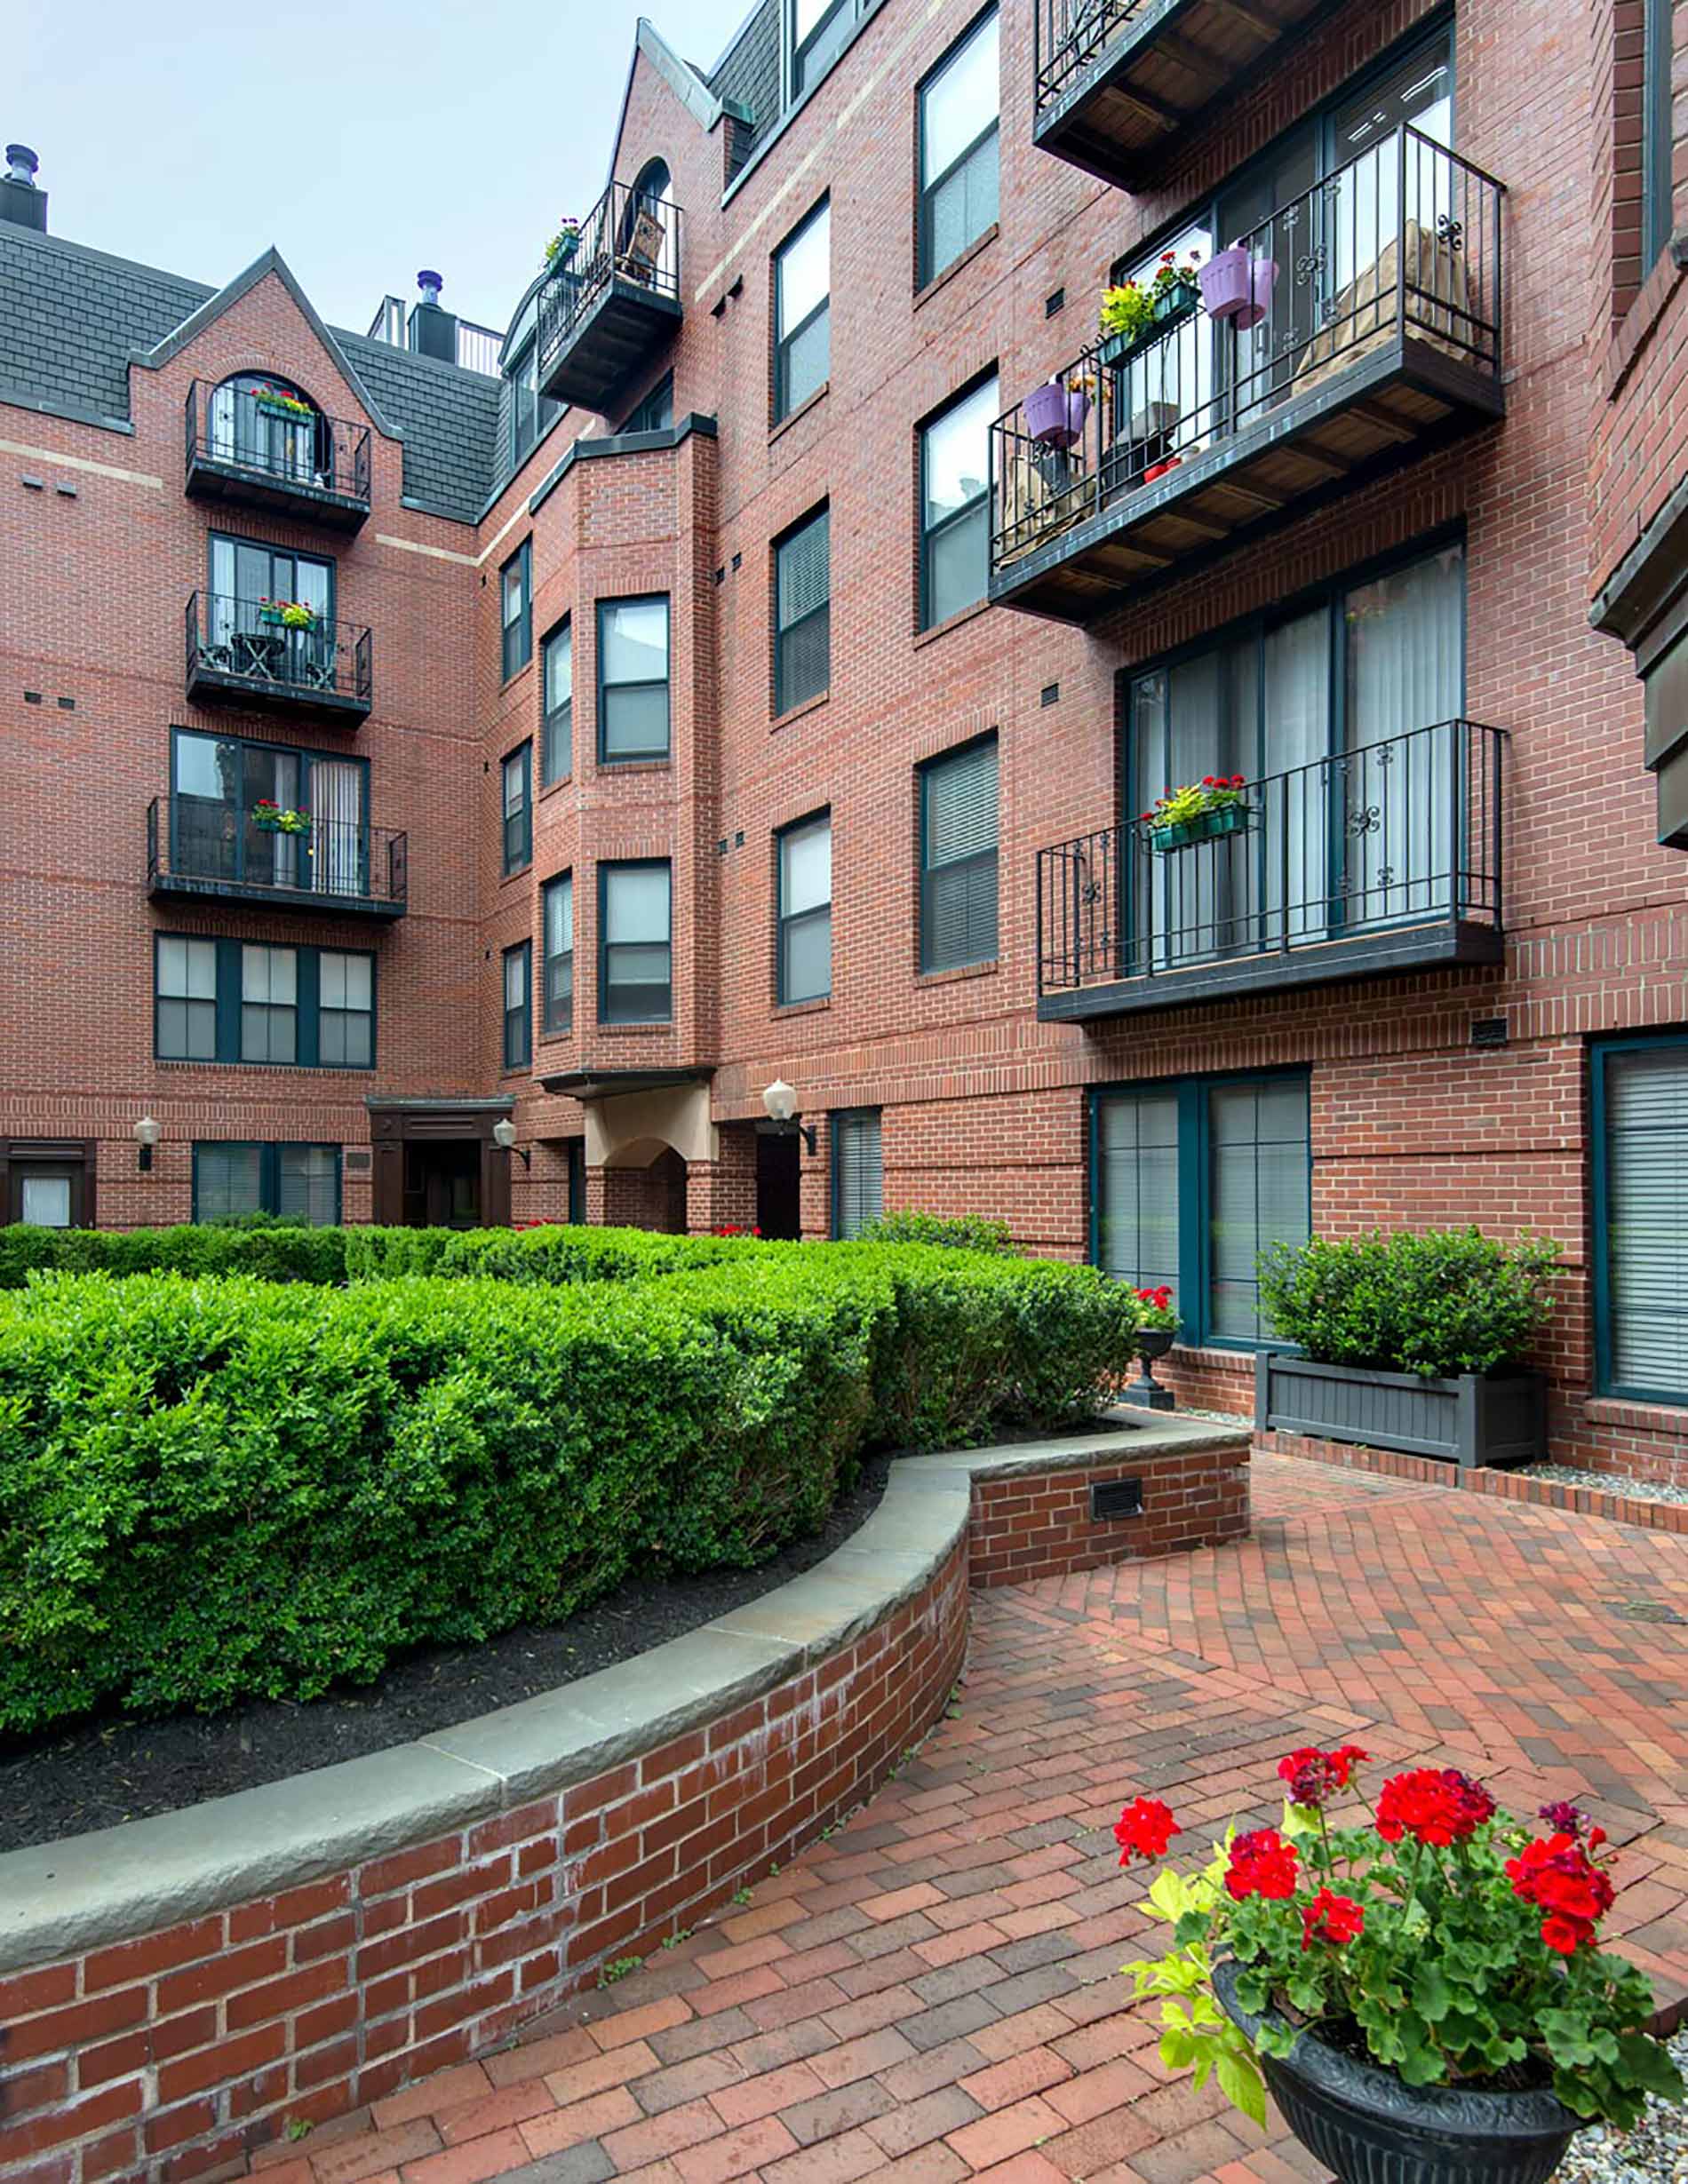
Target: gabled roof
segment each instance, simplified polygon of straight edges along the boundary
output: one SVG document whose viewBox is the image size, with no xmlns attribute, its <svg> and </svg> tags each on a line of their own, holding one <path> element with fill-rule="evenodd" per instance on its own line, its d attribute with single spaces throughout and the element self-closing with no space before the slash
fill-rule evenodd
<svg viewBox="0 0 1688 2184">
<path fill-rule="evenodd" d="M 272 245 L 240 274 L 209 297 L 163 338 L 147 349 L 132 352 L 131 361 L 139 368 L 155 370 L 173 360 L 190 342 L 273 273 L 279 280 L 376 426 L 386 438 L 402 438 L 369 393 L 339 343 L 322 321 L 277 250 Z"/>
<path fill-rule="evenodd" d="M 635 41 L 611 145 L 609 176 L 614 179 L 633 83 L 640 59 L 644 57 L 705 132 L 712 130 L 726 115 L 748 122 L 750 113 L 735 99 L 720 98 L 700 74 L 675 53 L 651 22 L 642 16 L 638 19 Z"/>
</svg>

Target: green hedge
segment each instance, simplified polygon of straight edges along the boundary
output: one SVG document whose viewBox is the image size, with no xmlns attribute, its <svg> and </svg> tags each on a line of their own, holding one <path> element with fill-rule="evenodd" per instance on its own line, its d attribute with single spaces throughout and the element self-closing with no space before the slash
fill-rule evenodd
<svg viewBox="0 0 1688 2184">
<path fill-rule="evenodd" d="M 1352 1240 L 1314 1239 L 1301 1246 L 1277 1245 L 1262 1254 L 1259 1266 L 1261 1302 L 1271 1327 L 1317 1362 L 1443 1378 L 1486 1373 L 1520 1363 L 1544 1330 L 1551 1310 L 1559 1247 L 1553 1242 L 1525 1237 L 1509 1250 L 1473 1227 L 1460 1230 L 1373 1234 Z"/>
<path fill-rule="evenodd" d="M 858 1241 L 902 1243 L 915 1243 L 1006 1253 L 1013 1249 L 1010 1227 L 1007 1221 L 983 1216 L 944 1217 L 907 1209 L 884 1215 L 861 1228 Z"/>
<path fill-rule="evenodd" d="M 19 1225 L 0 1227 L 0 1289 L 22 1289 L 32 1269 L 53 1269 L 75 1273 L 100 1271 L 123 1276 L 168 1271 L 195 1276 L 246 1274 L 270 1282 L 338 1284 L 346 1279 L 346 1239 L 359 1232 L 337 1228 L 278 1225 L 251 1227 L 207 1224 L 136 1230 L 51 1229 Z M 401 1236 L 440 1233 L 396 1230 L 373 1233 Z"/>
<path fill-rule="evenodd" d="M 820 1522 L 870 1442 L 957 1442 L 1007 1420 L 1051 1424 L 1085 1415 L 1128 1364 L 1136 1315 L 1130 1294 L 1088 1270 L 929 1248 L 770 1246 L 649 1281 L 385 1279 L 335 1288 L 231 1278 L 38 1275 L 28 1291 L 0 1297 L 0 1731 L 31 1733 L 104 1705 L 143 1712 L 219 1706 L 251 1694 L 306 1700 L 338 1680 L 365 1680 L 416 1643 L 474 1641 L 525 1620 L 560 1621 L 634 1569 L 750 1565 Z M 560 1273 L 570 1256 L 553 1244 L 532 1260 Z"/>
</svg>

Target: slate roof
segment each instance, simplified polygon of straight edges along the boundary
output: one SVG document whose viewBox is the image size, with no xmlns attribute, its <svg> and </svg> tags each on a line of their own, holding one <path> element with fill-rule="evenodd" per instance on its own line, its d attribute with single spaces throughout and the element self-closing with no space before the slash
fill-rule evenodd
<svg viewBox="0 0 1688 2184">
<path fill-rule="evenodd" d="M 95 422 L 128 421 L 128 358 L 161 342 L 220 290 L 8 222 L 0 222 L 0 399 Z M 402 441 L 405 496 L 436 513 L 474 521 L 502 480 L 501 381 L 340 330 L 329 330 Z"/>
</svg>

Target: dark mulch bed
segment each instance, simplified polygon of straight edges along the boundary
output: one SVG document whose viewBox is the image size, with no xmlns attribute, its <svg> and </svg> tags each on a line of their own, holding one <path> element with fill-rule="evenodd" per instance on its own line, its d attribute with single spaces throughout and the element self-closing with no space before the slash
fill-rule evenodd
<svg viewBox="0 0 1688 2184">
<path fill-rule="evenodd" d="M 855 1489 L 838 1503 L 820 1534 L 793 1544 L 756 1570 L 721 1570 L 694 1577 L 629 1580 L 593 1607 L 555 1627 L 522 1626 L 478 1646 L 427 1648 L 394 1664 L 375 1685 L 335 1690 L 308 1704 L 256 1702 L 215 1716 L 186 1716 L 149 1722 L 103 1716 L 25 1750 L 0 1748 L 0 1850 L 47 1842 L 171 1810 L 383 1750 L 571 1682 L 675 1638 L 765 1594 L 815 1565 L 844 1543 L 872 1513 L 883 1494 L 891 1457 L 871 1458 Z"/>
</svg>

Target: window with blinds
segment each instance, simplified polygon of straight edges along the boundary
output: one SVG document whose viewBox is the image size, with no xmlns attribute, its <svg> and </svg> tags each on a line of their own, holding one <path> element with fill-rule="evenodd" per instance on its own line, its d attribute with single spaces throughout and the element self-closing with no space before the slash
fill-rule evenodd
<svg viewBox="0 0 1688 2184">
<path fill-rule="evenodd" d="M 1596 1269 L 1596 1328 L 1599 1381 L 1605 1392 L 1671 1402 L 1688 1402 L 1688 1041 L 1670 1040 L 1594 1049 L 1596 1139 L 1595 1235 L 1602 1249 Z"/>
<path fill-rule="evenodd" d="M 336 1145 L 203 1141 L 193 1145 L 193 1219 L 199 1224 L 221 1221 L 259 1211 L 310 1226 L 337 1226 L 340 1219 L 340 1148 Z"/>
<path fill-rule="evenodd" d="M 826 384 L 830 370 L 830 204 L 824 200 L 774 254 L 775 312 L 774 417 L 776 423 L 805 403 Z"/>
<path fill-rule="evenodd" d="M 999 38 L 997 12 L 993 8 L 939 64 L 919 91 L 920 180 L 918 282 L 922 288 L 951 265 L 997 221 L 999 210 Z"/>
<path fill-rule="evenodd" d="M 500 573 L 501 622 L 501 663 L 504 680 L 508 680 L 529 663 L 532 647 L 532 625 L 530 589 L 531 541 L 526 541 L 503 567 Z"/>
<path fill-rule="evenodd" d="M 775 546 L 775 712 L 780 715 L 827 692 L 830 677 L 830 513 L 823 507 Z"/>
<path fill-rule="evenodd" d="M 599 973 L 599 1019 L 605 1023 L 666 1022 L 673 1017 L 672 871 L 667 861 L 643 861 L 599 865 L 599 928 L 601 938 Z"/>
<path fill-rule="evenodd" d="M 669 754 L 669 600 L 666 594 L 637 599 L 599 601 L 598 614 L 599 757 L 601 763 L 666 758 Z"/>
<path fill-rule="evenodd" d="M 502 871 L 506 878 L 526 867 L 531 857 L 531 743 L 525 742 L 502 761 Z"/>
<path fill-rule="evenodd" d="M 983 599 L 988 590 L 990 430 L 997 413 L 998 383 L 994 375 L 955 401 L 921 429 L 920 439 L 920 621 L 922 630 L 934 627 Z"/>
<path fill-rule="evenodd" d="M 883 1210 L 881 1138 L 881 1117 L 879 1110 L 862 1110 L 832 1115 L 829 1132 L 832 1157 L 833 1235 L 844 1240 L 858 1235 L 864 1227 L 880 1218 Z"/>
<path fill-rule="evenodd" d="M 823 814 L 784 829 L 777 838 L 777 960 L 776 1002 L 784 1005 L 825 997 L 831 994 L 832 838 L 830 814 Z"/>
<path fill-rule="evenodd" d="M 1256 1267 L 1259 1253 L 1275 1243 L 1302 1243 L 1310 1233 L 1309 1080 L 1299 1072 L 1215 1080 L 1190 1078 L 1097 1093 L 1093 1100 L 1092 1256 L 1104 1272 L 1137 1288 L 1170 1286 L 1184 1345 L 1252 1347 L 1270 1336 L 1260 1315 Z"/>
<path fill-rule="evenodd" d="M 572 875 L 565 874 L 547 883 L 543 893 L 543 1028 L 548 1034 L 565 1035 L 572 1030 L 574 946 L 574 911 Z"/>
<path fill-rule="evenodd" d="M 525 941 L 503 950 L 501 973 L 502 990 L 502 1068 L 507 1071 L 527 1068 L 531 1061 L 531 943 Z"/>
<path fill-rule="evenodd" d="M 994 735 L 926 765 L 920 774 L 921 919 L 920 970 L 939 971 L 993 960 L 998 951 L 998 745 Z"/>
<path fill-rule="evenodd" d="M 541 741 L 541 782 L 545 788 L 569 778 L 572 768 L 572 623 L 566 620 L 543 640 L 543 714 Z"/>
</svg>

